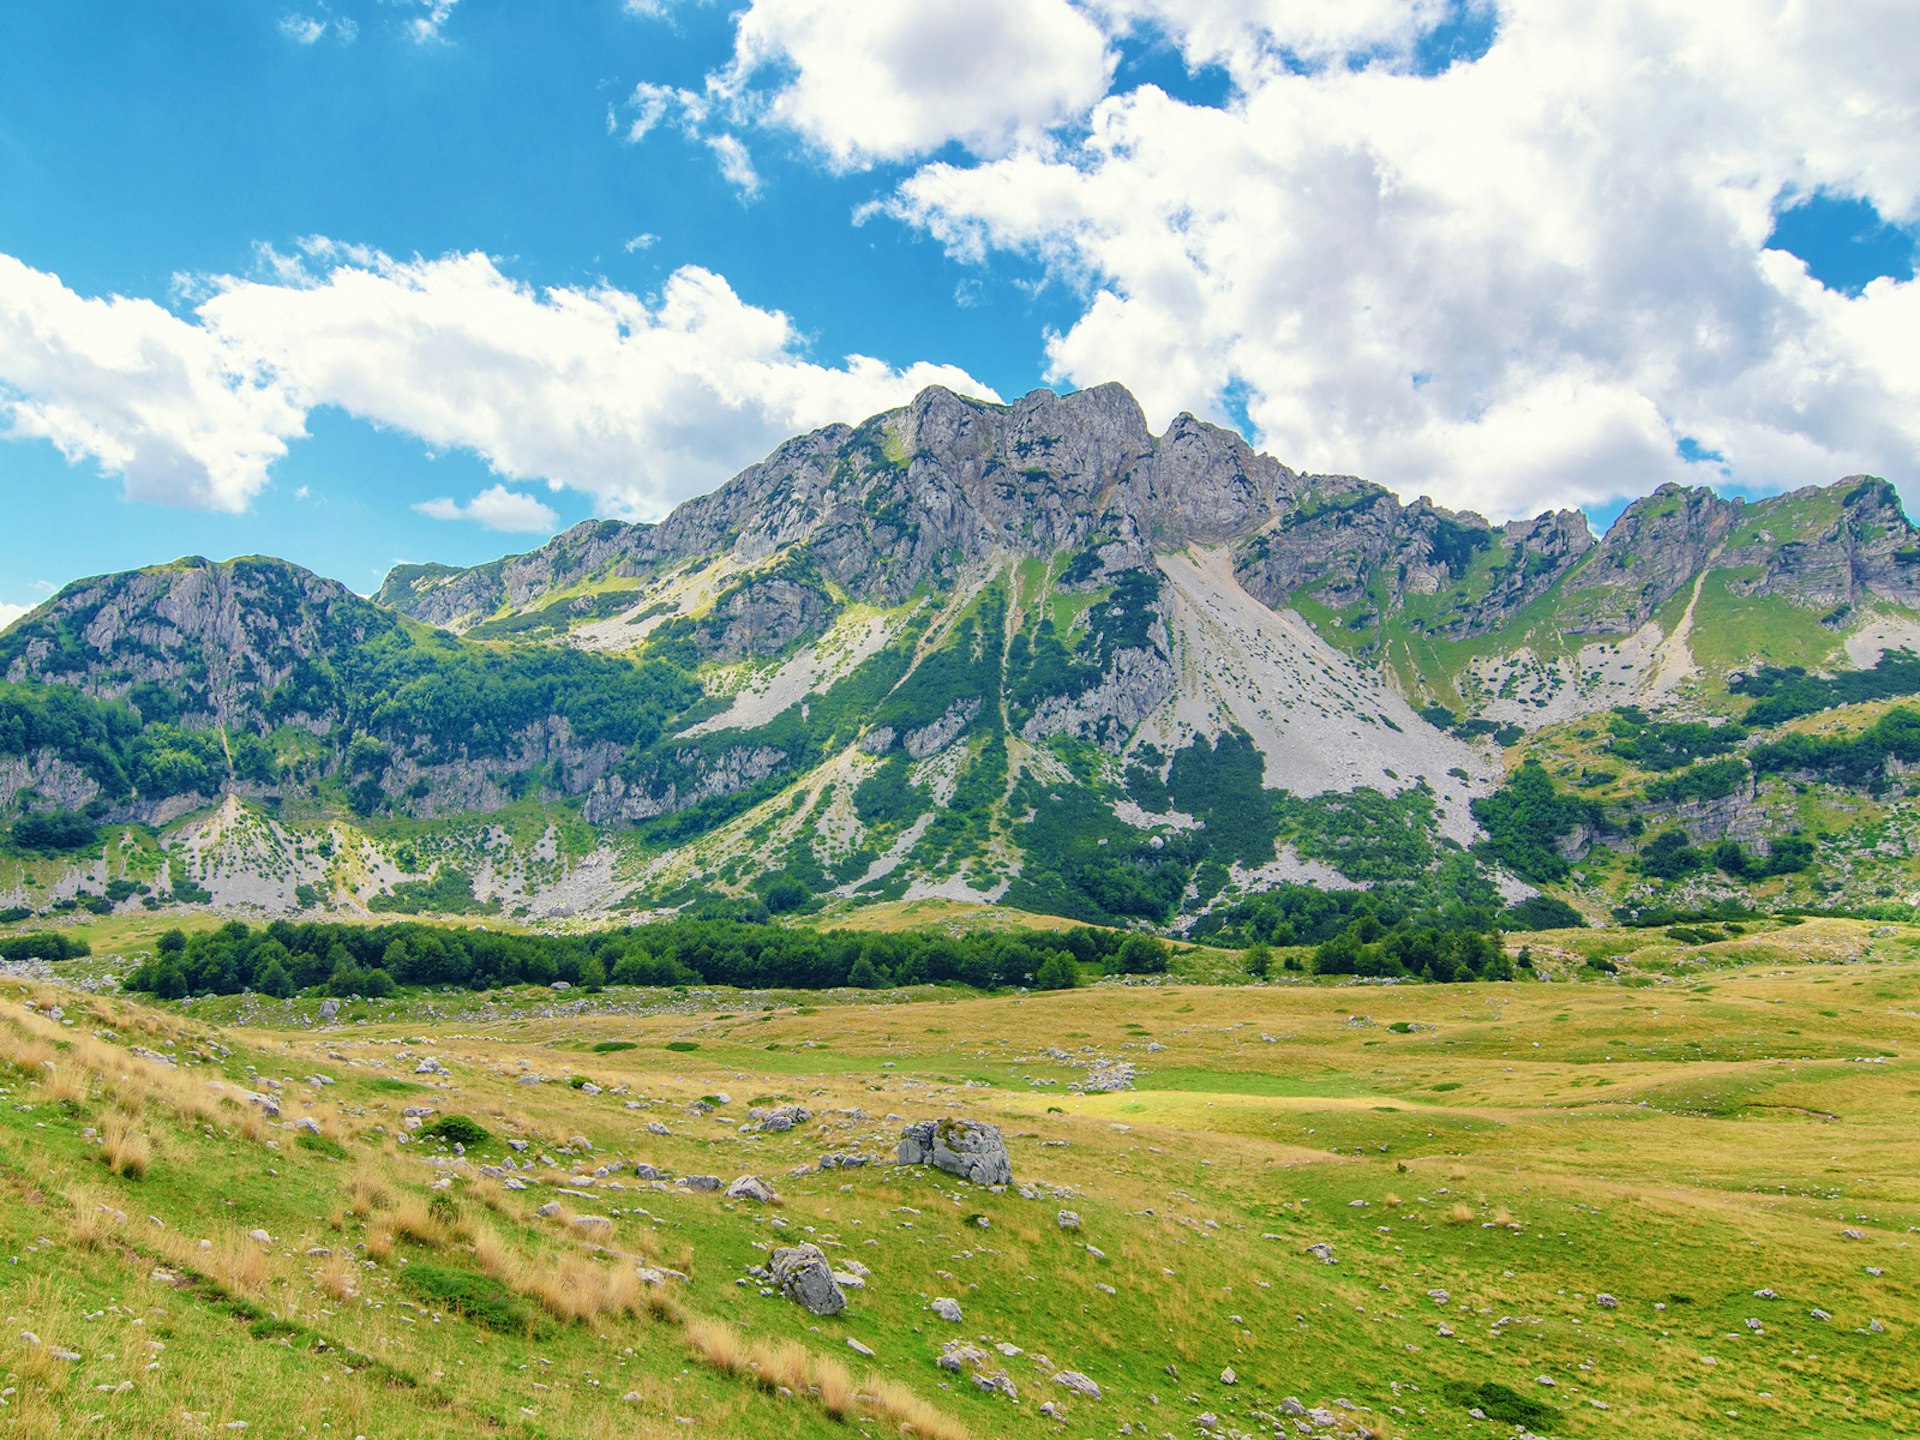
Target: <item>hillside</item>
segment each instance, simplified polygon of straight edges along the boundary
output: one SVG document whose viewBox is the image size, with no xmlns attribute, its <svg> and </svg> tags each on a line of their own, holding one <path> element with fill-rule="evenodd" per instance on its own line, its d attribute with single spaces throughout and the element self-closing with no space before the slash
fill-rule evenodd
<svg viewBox="0 0 1920 1440">
<path fill-rule="evenodd" d="M 241 997 L 148 1007 L 102 992 L 143 953 L 64 963 L 59 983 L 0 978 L 0 1221 L 9 1270 L 2 1421 L 13 1434 L 498 1435 L 971 1436 L 1296 1433 L 1318 1437 L 1721 1436 L 1904 1431 L 1913 1409 L 1896 1377 L 1920 1316 L 1908 1237 L 1920 1214 L 1910 1163 L 1915 930 L 1826 920 L 1692 946 L 1618 933 L 1530 935 L 1544 983 L 1381 989 L 1111 982 L 1060 993 L 688 991 L 421 993 L 389 1000 Z M 896 1159 L 909 1124 L 943 1119 L 997 1127 L 1012 1175 L 997 1188 Z M 765 1273 L 779 1250 L 805 1242 L 836 1277 L 835 1313 L 811 1313 Z M 1087 1083 L 1120 1063 L 1132 1068 L 1120 1090 Z"/>
<path fill-rule="evenodd" d="M 1845 706 L 1920 694 L 1905 648 L 1920 640 L 1920 541 L 1886 482 L 1862 477 L 1753 503 L 1667 487 L 1631 505 L 1599 540 L 1573 512 L 1497 527 L 1348 477 L 1304 475 L 1187 415 L 1156 437 L 1126 390 L 1113 385 L 992 406 L 931 388 L 903 409 L 803 436 L 658 524 L 584 523 L 534 551 L 474 568 L 398 568 L 373 602 L 279 560 L 188 561 L 74 583 L 0 636 L 0 815 L 16 825 L 0 895 L 14 909 L 216 902 L 282 912 L 379 907 L 546 917 L 790 892 L 855 903 L 942 896 L 1100 921 L 1231 928 L 1236 907 L 1276 885 L 1425 884 L 1489 910 L 1542 887 L 1596 919 L 1612 910 L 1906 904 L 1920 896 L 1910 865 L 1901 720 Z M 1779 749 L 1791 726 L 1826 711 L 1861 722 L 1851 760 Z M 1765 686 L 1821 690 L 1812 708 L 1744 724 Z"/>
</svg>

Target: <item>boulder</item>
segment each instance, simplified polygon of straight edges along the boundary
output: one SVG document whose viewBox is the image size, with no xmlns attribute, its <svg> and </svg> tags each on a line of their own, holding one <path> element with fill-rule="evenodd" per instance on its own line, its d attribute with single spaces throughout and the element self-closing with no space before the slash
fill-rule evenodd
<svg viewBox="0 0 1920 1440">
<path fill-rule="evenodd" d="M 930 1302 L 929 1308 L 940 1318 L 950 1323 L 957 1324 L 962 1323 L 962 1310 L 957 1301 L 949 1297 L 937 1297 Z"/>
<path fill-rule="evenodd" d="M 759 1177 L 748 1175 L 739 1177 L 727 1187 L 725 1194 L 728 1199 L 752 1201 L 763 1204 L 777 1204 L 779 1198 L 770 1185 Z"/>
<path fill-rule="evenodd" d="M 783 1294 L 813 1314 L 827 1316 L 839 1314 L 847 1305 L 845 1293 L 834 1279 L 830 1266 L 823 1252 L 813 1244 L 803 1243 L 775 1250 L 768 1267 L 769 1277 Z"/>
<path fill-rule="evenodd" d="M 913 1122 L 904 1129 L 898 1148 L 898 1163 L 905 1165 L 931 1165 L 942 1171 L 977 1184 L 992 1186 L 1012 1183 L 1011 1162 L 1000 1130 L 991 1124 L 967 1120 L 946 1118 Z"/>
</svg>

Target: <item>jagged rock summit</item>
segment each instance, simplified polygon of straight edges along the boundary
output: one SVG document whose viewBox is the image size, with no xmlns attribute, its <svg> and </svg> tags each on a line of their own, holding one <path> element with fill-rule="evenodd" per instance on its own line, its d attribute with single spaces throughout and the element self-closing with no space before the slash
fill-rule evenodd
<svg viewBox="0 0 1920 1440">
<path fill-rule="evenodd" d="M 1570 510 L 1499 525 L 1348 476 L 1304 474 L 1187 414 L 1156 435 L 1122 386 L 988 404 L 933 387 L 898 410 L 804 434 L 657 524 L 585 522 L 530 552 L 475 567 L 400 566 L 372 602 L 281 560 L 190 560 L 77 582 L 0 635 L 14 719 L 0 729 L 0 816 L 45 815 L 61 835 L 102 823 L 153 826 L 183 863 L 178 895 L 207 893 L 279 910 L 375 901 L 555 913 L 618 905 L 678 905 L 709 892 L 994 899 L 1089 918 L 1173 922 L 1288 880 L 1335 887 L 1428 877 L 1484 837 L 1472 805 L 1499 785 L 1522 737 L 1607 710 L 1714 720 L 1737 713 L 1736 687 L 1761 664 L 1846 670 L 1920 643 L 1920 541 L 1888 483 L 1867 476 L 1749 503 L 1670 485 L 1630 504 L 1601 539 Z M 390 846 L 359 827 L 394 816 L 438 824 L 434 842 Z"/>
</svg>

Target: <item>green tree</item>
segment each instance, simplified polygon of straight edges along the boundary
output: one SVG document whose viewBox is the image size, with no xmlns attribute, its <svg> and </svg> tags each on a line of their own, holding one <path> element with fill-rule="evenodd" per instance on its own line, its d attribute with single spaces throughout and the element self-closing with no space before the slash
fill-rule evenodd
<svg viewBox="0 0 1920 1440">
<path fill-rule="evenodd" d="M 597 993 L 603 990 L 607 982 L 606 968 L 598 956 L 590 956 L 582 962 L 580 969 L 580 985 L 590 993 Z"/>
<path fill-rule="evenodd" d="M 1257 979 L 1264 979 L 1269 975 L 1272 965 L 1272 951 L 1265 941 L 1255 940 L 1244 952 L 1244 961 L 1246 972 Z"/>
<path fill-rule="evenodd" d="M 290 997 L 295 991 L 293 980 L 279 958 L 270 958 L 264 967 L 257 971 L 254 981 L 254 987 L 260 994 L 282 999 Z"/>
<path fill-rule="evenodd" d="M 1150 974 L 1165 973 L 1168 965 L 1168 948 L 1165 942 L 1153 936 L 1136 933 L 1128 936 L 1119 949 L 1115 961 L 1115 969 L 1121 974 Z"/>
<path fill-rule="evenodd" d="M 1056 952 L 1044 960 L 1036 970 L 1034 984 L 1037 990 L 1059 990 L 1075 988 L 1080 984 L 1080 974 L 1078 966 L 1066 952 Z"/>
<path fill-rule="evenodd" d="M 884 982 L 879 972 L 871 960 L 864 954 L 856 958 L 849 971 L 847 981 L 850 986 L 869 990 L 881 988 Z"/>
</svg>

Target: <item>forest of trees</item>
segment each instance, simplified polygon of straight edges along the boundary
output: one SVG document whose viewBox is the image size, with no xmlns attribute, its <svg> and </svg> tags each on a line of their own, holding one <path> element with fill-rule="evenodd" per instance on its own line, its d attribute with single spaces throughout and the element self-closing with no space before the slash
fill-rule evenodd
<svg viewBox="0 0 1920 1440">
<path fill-rule="evenodd" d="M 128 976 L 125 987 L 167 998 L 252 991 L 280 997 L 317 989 L 338 996 L 385 996 L 402 986 L 457 986 L 477 991 L 511 984 L 564 982 L 593 990 L 610 985 L 677 986 L 702 984 L 803 989 L 950 982 L 985 989 L 1024 986 L 1060 987 L 1083 966 L 1147 972 L 1166 969 L 1166 946 L 1155 938 L 1087 927 L 1064 931 L 951 936 L 924 932 L 889 934 L 812 930 L 718 919 L 682 919 L 579 936 L 532 935 L 403 923 L 378 926 L 278 921 L 256 929 L 239 920 L 191 937 L 176 929 L 161 936 L 155 957 Z"/>
</svg>

